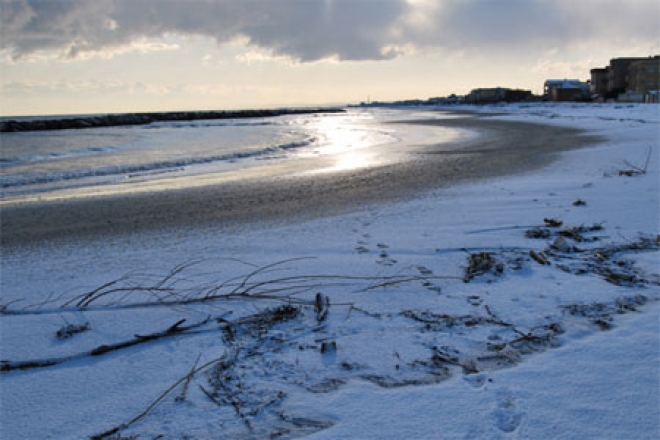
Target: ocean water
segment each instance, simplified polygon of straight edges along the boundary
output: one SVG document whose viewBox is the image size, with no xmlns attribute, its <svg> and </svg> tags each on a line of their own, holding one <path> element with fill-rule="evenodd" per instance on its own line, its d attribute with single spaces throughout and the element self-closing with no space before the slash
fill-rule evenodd
<svg viewBox="0 0 660 440">
<path fill-rule="evenodd" d="M 425 117 L 447 117 L 446 115 L 376 109 L 349 109 L 346 113 L 291 115 L 266 118 L 162 122 L 147 125 L 16 133 L 1 133 L 0 138 L 0 204 L 126 193 L 137 191 L 161 191 L 180 187 L 212 184 L 226 180 L 247 179 L 279 173 L 329 172 L 372 165 L 387 160 L 395 160 L 391 147 L 408 138 L 419 144 L 440 137 L 446 139 L 452 136 L 451 131 L 436 129 L 425 134 L 406 130 L 404 125 L 388 123 L 394 120 Z"/>
</svg>

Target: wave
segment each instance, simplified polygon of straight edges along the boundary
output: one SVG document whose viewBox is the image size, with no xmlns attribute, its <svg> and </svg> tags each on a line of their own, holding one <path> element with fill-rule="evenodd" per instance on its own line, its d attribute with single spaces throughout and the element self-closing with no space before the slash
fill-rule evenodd
<svg viewBox="0 0 660 440">
<path fill-rule="evenodd" d="M 272 146 L 258 150 L 231 153 L 211 156 L 161 161 L 144 164 L 99 167 L 90 169 L 68 170 L 59 172 L 37 173 L 24 173 L 13 175 L 0 176 L 0 188 L 4 189 L 21 187 L 31 185 L 40 185 L 89 178 L 119 176 L 132 177 L 178 171 L 190 166 L 211 164 L 217 162 L 233 162 L 239 160 L 265 158 L 273 156 L 277 153 L 310 146 L 317 140 L 311 137 L 305 140 Z"/>
<path fill-rule="evenodd" d="M 0 159 L 0 166 L 14 166 L 41 162 L 44 161 L 68 159 L 81 157 L 85 157 L 109 153 L 119 150 L 115 147 L 108 146 L 106 147 L 92 147 L 76 150 L 71 150 L 63 152 L 52 152 L 47 154 L 43 154 L 20 156 Z"/>
</svg>

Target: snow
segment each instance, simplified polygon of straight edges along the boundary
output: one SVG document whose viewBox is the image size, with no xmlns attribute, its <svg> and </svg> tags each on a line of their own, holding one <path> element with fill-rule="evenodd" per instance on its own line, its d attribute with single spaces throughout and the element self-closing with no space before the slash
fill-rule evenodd
<svg viewBox="0 0 660 440">
<path fill-rule="evenodd" d="M 624 317 L 625 327 L 594 335 L 532 358 L 516 368 L 469 376 L 455 377 L 446 383 L 409 389 L 383 390 L 370 383 L 361 383 L 341 391 L 325 401 L 307 399 L 298 402 L 301 408 L 312 407 L 341 422 L 328 430 L 309 437 L 315 439 L 374 438 L 422 438 L 426 439 L 463 438 L 483 439 L 516 438 L 534 439 L 549 438 L 657 439 L 658 421 L 657 378 L 647 371 L 659 358 L 657 316 L 647 313 L 640 316 Z"/>
<path fill-rule="evenodd" d="M 480 112 L 498 112 L 492 118 L 579 127 L 606 138 L 597 145 L 561 154 L 560 159 L 542 170 L 436 190 L 404 203 L 367 206 L 354 213 L 297 224 L 248 227 L 238 231 L 196 229 L 5 252 L 2 263 L 2 303 L 10 310 L 30 313 L 1 315 L 2 359 L 12 362 L 60 358 L 59 365 L 0 373 L 2 439 L 82 438 L 130 422 L 195 366 L 211 365 L 194 376 L 183 400 L 181 384 L 144 416 L 120 432 L 142 438 L 258 438 L 273 435 L 316 438 L 484 438 L 651 439 L 660 437 L 660 344 L 658 339 L 660 318 L 659 175 L 660 105 L 529 104 L 470 108 Z M 166 307 L 122 308 L 120 304 L 147 301 L 167 293 L 134 291 L 124 299 L 111 293 L 85 308 L 57 309 L 68 299 L 129 274 L 117 287 L 154 286 L 179 264 L 192 264 L 164 285 L 179 296 L 245 291 L 305 302 L 296 316 L 286 316 L 258 331 L 245 319 L 282 306 L 287 302 L 246 298 Z M 197 333 L 172 336 L 98 356 L 74 356 L 97 348 L 166 330 L 185 317 L 184 326 L 202 322 Z M 561 229 L 546 226 L 544 219 L 561 219 L 564 228 L 585 226 L 581 241 L 562 239 L 584 252 L 559 253 L 550 249 Z M 501 266 L 464 283 L 468 252 L 477 255 L 484 250 Z M 66 324 L 88 324 L 90 329 L 59 341 L 54 334 Z M 320 320 L 311 304 L 319 291 L 330 300 L 327 318 Z M 542 266 L 529 257 L 529 250 L 544 251 L 551 264 Z M 549 237 L 533 239 L 524 234 L 533 227 L 548 231 Z M 645 174 L 619 176 L 619 171 L 646 166 Z M 226 329 L 226 321 L 233 322 L 233 338 Z M 222 404 L 214 403 L 202 388 Z"/>
</svg>

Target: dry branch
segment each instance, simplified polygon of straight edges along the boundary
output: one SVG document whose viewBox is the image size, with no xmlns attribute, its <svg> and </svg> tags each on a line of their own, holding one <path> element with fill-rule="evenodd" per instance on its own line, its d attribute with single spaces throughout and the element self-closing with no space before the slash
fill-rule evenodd
<svg viewBox="0 0 660 440">
<path fill-rule="evenodd" d="M 620 170 L 618 174 L 621 176 L 626 176 L 630 177 L 638 175 L 642 175 L 646 174 L 651 157 L 652 149 L 649 147 L 644 165 L 642 166 L 637 166 L 632 164 L 627 160 L 623 162 L 630 168 L 626 170 Z"/>
<path fill-rule="evenodd" d="M 195 375 L 200 372 L 221 361 L 224 357 L 224 354 L 222 357 L 214 359 L 193 370 L 170 386 L 160 395 L 142 412 L 128 422 L 119 425 L 99 434 L 89 437 L 93 440 L 103 440 L 130 426 L 145 417 L 150 412 L 175 389 L 181 384 L 188 380 L 188 378 Z"/>
<path fill-rule="evenodd" d="M 209 317 L 202 321 L 188 326 L 181 326 L 185 322 L 185 318 L 179 321 L 165 330 L 145 335 L 135 335 L 132 339 L 113 344 L 101 345 L 89 351 L 62 357 L 37 360 L 19 361 L 20 362 L 3 361 L 0 365 L 0 372 L 7 372 L 17 370 L 24 370 L 47 367 L 90 356 L 97 356 L 104 355 L 111 352 L 165 338 L 187 334 L 191 334 L 191 330 L 194 330 L 208 323 L 212 319 Z"/>
</svg>

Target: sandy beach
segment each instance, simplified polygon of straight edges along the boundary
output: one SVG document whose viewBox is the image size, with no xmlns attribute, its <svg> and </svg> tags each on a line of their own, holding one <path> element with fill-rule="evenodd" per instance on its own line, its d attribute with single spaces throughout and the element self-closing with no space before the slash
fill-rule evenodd
<svg viewBox="0 0 660 440">
<path fill-rule="evenodd" d="M 284 222 L 316 218 L 349 212 L 354 208 L 369 203 L 395 202 L 408 199 L 421 192 L 465 181 L 530 171 L 553 160 L 554 154 L 595 142 L 597 137 L 584 135 L 580 130 L 520 122 L 496 121 L 479 115 L 453 119 L 406 121 L 407 124 L 433 125 L 476 131 L 479 135 L 464 141 L 420 148 L 413 145 L 400 145 L 401 150 L 413 150 L 408 159 L 399 163 L 338 172 L 284 175 L 274 178 L 258 178 L 190 189 L 125 195 L 121 197 L 94 197 L 61 202 L 29 203 L 3 207 L 1 219 L 1 241 L 3 246 L 20 246 L 50 240 L 89 238 L 112 234 L 130 234 L 143 232 L 157 228 L 214 226 L 229 230 L 258 222 Z"/>
<path fill-rule="evenodd" d="M 315 164 L 326 172 L 303 172 L 311 162 L 285 168 L 296 161 L 266 162 L 283 173 L 247 168 L 248 175 L 272 176 L 182 191 L 9 208 L 3 222 L 13 228 L 2 254 L 2 379 L 3 431 L 8 438 L 82 438 L 116 431 L 121 437 L 270 438 L 282 434 L 313 439 L 362 438 L 482 438 L 656 438 L 658 431 L 658 318 L 660 299 L 658 200 L 658 122 L 657 106 L 542 104 L 505 107 L 506 114 L 461 117 L 432 123 L 470 132 L 444 144 L 389 143 L 384 151 L 410 160 L 348 172 L 328 172 L 328 162 Z M 396 133 L 445 132 L 409 123 Z M 497 106 L 473 111 L 503 111 Z"/>
</svg>

